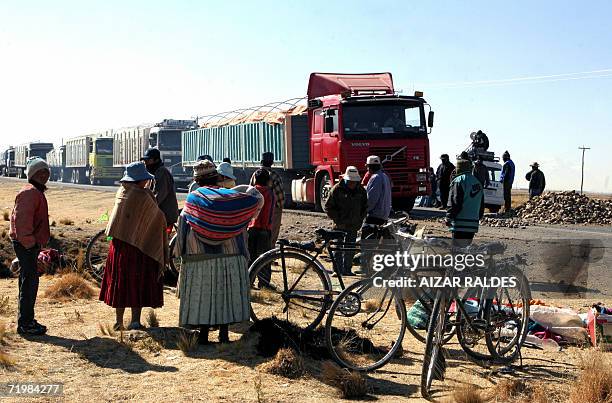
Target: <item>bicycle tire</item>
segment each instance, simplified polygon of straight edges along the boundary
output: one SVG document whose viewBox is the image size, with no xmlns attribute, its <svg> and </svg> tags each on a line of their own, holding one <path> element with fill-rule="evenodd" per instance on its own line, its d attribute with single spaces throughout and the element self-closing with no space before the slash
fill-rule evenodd
<svg viewBox="0 0 612 403">
<path fill-rule="evenodd" d="M 390 340 L 391 346 L 385 354 L 373 363 L 366 365 L 358 365 L 343 358 L 342 348 L 337 348 L 337 345 L 346 345 L 346 340 L 334 340 L 334 329 L 341 329 L 333 325 L 336 318 L 343 318 L 352 317 L 355 315 L 348 315 L 342 312 L 342 304 L 345 299 L 356 295 L 360 297 L 359 289 L 381 289 L 373 286 L 374 278 L 366 278 L 358 281 L 345 288 L 334 301 L 329 310 L 325 326 L 325 338 L 328 349 L 334 361 L 343 367 L 358 371 L 372 371 L 382 367 L 386 364 L 394 357 L 401 346 L 405 334 L 407 318 L 404 303 L 399 294 L 394 289 L 387 289 L 391 294 L 391 300 L 389 304 L 394 303 L 395 309 L 394 313 L 389 312 L 388 307 L 384 315 L 399 316 L 399 332 L 395 340 Z M 350 334 L 352 338 L 358 331 L 351 329 L 343 334 Z M 360 303 L 359 310 L 368 315 L 367 308 L 362 310 Z M 382 317 L 373 324 L 375 325 L 382 321 Z M 387 327 L 381 324 L 382 328 L 387 332 Z M 363 322 L 360 327 L 365 327 Z M 363 357 L 363 355 L 356 357 L 359 358 Z M 385 351 L 381 349 L 381 353 Z"/>
<path fill-rule="evenodd" d="M 509 277 L 514 276 L 519 280 L 520 300 L 517 305 L 521 305 L 520 322 L 517 328 L 518 330 L 509 343 L 498 350 L 500 337 L 495 338 L 495 331 L 487 332 L 485 339 L 487 346 L 495 361 L 505 364 L 514 361 L 518 356 L 527 334 L 530 309 L 529 303 L 531 296 L 528 280 L 518 268 L 508 267 L 503 270 L 503 276 Z M 500 309 L 499 299 L 488 299 L 485 308 L 489 318 L 487 323 L 494 322 L 495 329 L 500 329 L 500 335 L 509 318 L 512 322 L 512 319 L 515 315 L 508 315 L 506 303 L 506 309 Z M 503 289 L 509 297 L 508 287 Z M 493 319 L 490 318 L 493 314 Z"/>
<path fill-rule="evenodd" d="M 101 262 L 106 260 L 106 256 L 102 257 L 103 256 L 93 256 L 93 251 L 95 245 L 103 240 L 107 240 L 106 238 L 105 230 L 101 230 L 92 237 L 89 241 L 86 248 L 85 259 L 85 266 L 89 274 L 93 279 L 99 283 L 101 283 L 103 277 L 104 271 L 104 266 Z"/>
<path fill-rule="evenodd" d="M 458 342 L 465 353 L 471 358 L 477 361 L 491 361 L 494 357 L 490 352 L 486 343 L 486 338 L 487 330 L 476 327 L 471 327 L 466 320 L 463 319 L 461 311 L 456 307 L 456 333 Z M 489 313 L 487 309 L 487 301 L 479 300 L 479 310 L 482 303 L 483 316 L 481 320 L 487 327 L 489 323 Z M 460 303 L 464 305 L 467 300 L 478 295 L 478 290 L 474 288 L 470 288 L 461 299 Z M 479 346 L 482 351 L 478 351 L 475 347 Z M 468 334 L 465 332 L 473 332 Z"/>
<path fill-rule="evenodd" d="M 314 290 L 307 290 L 307 291 L 320 293 L 322 296 L 319 302 L 314 303 L 321 306 L 315 307 L 317 312 L 314 318 L 307 323 L 303 320 L 293 320 L 293 322 L 302 326 L 307 330 L 313 330 L 322 320 L 331 302 L 332 287 L 330 279 L 322 265 L 317 259 L 313 260 L 311 255 L 296 248 L 275 248 L 263 254 L 254 261 L 249 269 L 250 297 L 250 313 L 251 319 L 255 322 L 262 319 L 277 315 L 257 315 L 253 303 L 261 299 L 261 295 L 254 294 L 262 290 L 254 285 L 258 278 L 261 271 L 278 259 L 295 259 L 307 265 L 304 274 L 308 271 L 313 271 L 321 286 L 320 291 Z M 283 309 L 286 319 L 292 321 L 289 317 L 290 308 L 289 307 L 292 298 L 281 293 L 280 297 L 285 303 Z M 274 284 L 268 284 L 268 293 L 278 293 L 278 286 L 275 290 Z M 287 277 L 283 274 L 283 288 L 282 292 L 286 294 L 285 283 Z M 296 305 L 298 307 L 304 309 L 315 310 L 313 308 Z M 303 310 L 301 319 L 306 319 Z M 308 300 L 305 296 L 304 301 Z"/>
<path fill-rule="evenodd" d="M 431 387 L 434 377 L 443 378 L 443 372 L 445 368 L 438 368 L 438 358 L 442 353 L 442 347 L 443 343 L 439 341 L 443 338 L 445 320 L 447 299 L 443 291 L 439 290 L 436 294 L 429 323 L 421 375 L 421 395 L 425 398 L 429 398 Z"/>
</svg>

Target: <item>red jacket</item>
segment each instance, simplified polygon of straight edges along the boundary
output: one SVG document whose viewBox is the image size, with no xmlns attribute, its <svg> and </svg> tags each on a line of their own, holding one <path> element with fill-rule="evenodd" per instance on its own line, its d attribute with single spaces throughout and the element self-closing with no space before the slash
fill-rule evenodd
<svg viewBox="0 0 612 403">
<path fill-rule="evenodd" d="M 48 243 L 50 236 L 50 232 L 48 214 L 48 206 L 46 198 L 43 192 L 39 190 L 29 183 L 16 196 L 14 208 L 12 212 L 10 226 L 10 238 L 17 241 L 23 246 L 28 249 L 36 245 L 43 247 Z"/>
<path fill-rule="evenodd" d="M 271 230 L 272 226 L 272 218 L 275 206 L 275 197 L 273 192 L 268 186 L 255 185 L 254 187 L 261 193 L 264 199 L 264 203 L 256 219 L 249 224 L 249 228 L 253 228 L 265 230 Z"/>
</svg>

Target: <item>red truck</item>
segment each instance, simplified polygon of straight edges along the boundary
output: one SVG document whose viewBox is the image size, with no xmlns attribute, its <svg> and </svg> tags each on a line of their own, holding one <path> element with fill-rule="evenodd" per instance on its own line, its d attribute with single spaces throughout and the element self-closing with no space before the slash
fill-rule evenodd
<svg viewBox="0 0 612 403">
<path fill-rule="evenodd" d="M 231 157 L 238 183 L 246 182 L 259 163 L 261 152 L 272 151 L 275 155 L 274 167 L 283 178 L 287 202 L 314 205 L 317 210 L 321 210 L 333 185 L 348 166 L 355 165 L 363 176 L 367 155 L 377 155 L 383 160 L 384 168 L 391 178 L 394 204 L 399 208 L 410 210 L 417 196 L 427 194 L 430 188 L 427 169 L 430 163 L 428 133 L 433 124 L 433 113 L 419 91 L 409 97 L 395 94 L 391 73 L 367 74 L 311 73 L 308 86 L 306 115 L 303 108 L 292 108 L 276 121 L 270 122 L 270 115 L 278 115 L 278 108 L 265 114 L 256 109 L 250 114 L 239 110 L 210 116 L 217 117 L 235 116 L 231 119 L 205 120 L 201 128 L 182 132 L 183 166 L 193 165 L 199 155 L 210 154 L 217 163 L 225 157 Z"/>
</svg>

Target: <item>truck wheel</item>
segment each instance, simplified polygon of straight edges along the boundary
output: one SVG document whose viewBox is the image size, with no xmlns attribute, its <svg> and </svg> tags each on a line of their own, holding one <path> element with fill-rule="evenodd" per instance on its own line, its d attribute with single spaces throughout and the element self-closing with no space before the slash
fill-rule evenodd
<svg viewBox="0 0 612 403">
<path fill-rule="evenodd" d="M 316 205 L 315 206 L 315 211 L 322 212 L 326 203 L 329 198 L 331 191 L 330 178 L 328 173 L 324 173 L 321 177 L 319 183 Z"/>
</svg>

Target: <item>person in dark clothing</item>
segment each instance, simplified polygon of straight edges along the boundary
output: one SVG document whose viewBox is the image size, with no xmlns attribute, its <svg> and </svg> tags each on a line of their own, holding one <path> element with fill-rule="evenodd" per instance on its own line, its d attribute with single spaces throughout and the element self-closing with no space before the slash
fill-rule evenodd
<svg viewBox="0 0 612 403">
<path fill-rule="evenodd" d="M 223 162 L 225 162 L 231 164 L 231 159 L 228 157 L 224 157 L 222 161 Z"/>
<path fill-rule="evenodd" d="M 535 161 L 531 166 L 532 170 L 526 174 L 525 178 L 529 181 L 529 198 L 541 195 L 545 188 L 545 177 L 542 171 L 539 170 L 539 164 Z"/>
<path fill-rule="evenodd" d="M 479 156 L 474 163 L 472 174 L 479 180 L 483 187 L 483 188 L 487 188 L 489 186 L 490 182 L 489 176 L 489 172 L 487 168 Z"/>
<path fill-rule="evenodd" d="M 250 264 L 257 258 L 272 248 L 272 230 L 276 200 L 274 192 L 271 188 L 271 179 L 269 171 L 262 169 L 258 169 L 253 175 L 255 189 L 263 196 L 264 201 L 263 205 L 256 218 L 248 225 L 248 248 L 251 261 Z M 259 287 L 266 287 L 270 285 L 271 273 L 271 267 L 265 269 L 260 271 L 258 278 L 258 283 Z"/>
<path fill-rule="evenodd" d="M 365 218 L 368 204 L 367 194 L 366 191 L 360 183 L 361 179 L 356 167 L 352 166 L 348 166 L 342 180 L 331 189 L 330 195 L 325 204 L 324 209 L 328 216 L 334 223 L 334 229 L 343 231 L 347 234 L 344 239 L 345 244 L 349 246 L 356 242 L 357 233 Z M 341 274 L 349 276 L 353 275 L 352 270 L 352 260 L 356 251 L 346 251 L 344 252 L 337 252 L 336 260 Z"/>
<path fill-rule="evenodd" d="M 484 213 L 484 194 L 482 185 L 478 179 L 472 174 L 472 166 L 471 161 L 462 159 L 457 159 L 457 174 L 453 180 L 450 187 L 450 206 L 447 211 L 446 220 L 447 225 L 452 233 L 453 243 L 456 246 L 464 247 L 471 244 L 473 238 L 479 227 L 479 221 L 482 217 Z"/>
<path fill-rule="evenodd" d="M 151 188 L 156 198 L 157 204 L 164 214 L 166 218 L 167 227 L 170 228 L 176 223 L 179 214 L 174 181 L 171 173 L 164 165 L 161 159 L 160 152 L 157 148 L 149 148 L 141 159 L 145 163 L 148 172 L 155 176 L 154 183 L 151 184 Z"/>
<path fill-rule="evenodd" d="M 451 179 L 455 167 L 449 160 L 448 154 L 442 154 L 440 158 L 442 163 L 437 167 L 436 175 L 438 182 L 438 187 L 440 191 L 441 201 L 442 204 L 440 208 L 445 210 L 447 207 L 450 187 Z"/>
<path fill-rule="evenodd" d="M 433 168 L 429 166 L 430 181 L 431 191 L 427 205 L 427 207 L 436 207 L 438 203 L 437 196 L 437 190 L 438 192 L 437 183 L 437 177 Z"/>
<path fill-rule="evenodd" d="M 510 155 L 508 151 L 505 151 L 502 156 L 504 162 L 500 176 L 500 180 L 503 184 L 504 202 L 504 211 L 509 212 L 511 208 L 511 191 L 514 179 L 515 173 L 515 166 L 513 162 L 510 158 Z"/>
<path fill-rule="evenodd" d="M 32 158 L 27 161 L 26 172 L 29 183 L 17 194 L 10 221 L 10 236 L 20 267 L 19 277 L 18 314 L 17 332 L 21 334 L 34 335 L 44 335 L 48 329 L 36 321 L 34 311 L 39 283 L 39 275 L 37 269 L 38 256 L 40 251 L 48 242 L 50 238 L 50 232 L 48 214 L 48 204 L 44 194 L 50 173 L 47 163 L 42 158 Z"/>
</svg>

